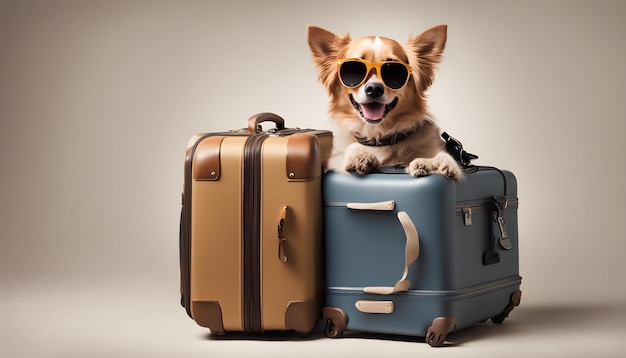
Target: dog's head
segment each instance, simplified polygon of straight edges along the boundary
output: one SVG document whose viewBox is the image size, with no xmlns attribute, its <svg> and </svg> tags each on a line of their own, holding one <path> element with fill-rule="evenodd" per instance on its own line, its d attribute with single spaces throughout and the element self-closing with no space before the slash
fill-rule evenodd
<svg viewBox="0 0 626 358">
<path fill-rule="evenodd" d="M 404 127 L 422 120 L 427 113 L 425 97 L 426 91 L 434 80 L 434 72 L 445 46 L 447 26 L 441 25 L 430 29 L 417 36 L 412 37 L 403 45 L 391 39 L 373 36 L 352 40 L 349 35 L 340 36 L 316 26 L 308 26 L 308 42 L 313 55 L 314 62 L 319 72 L 319 79 L 328 91 L 330 98 L 330 114 L 335 119 L 352 121 L 353 127 L 377 127 L 383 132 L 387 132 L 392 128 Z"/>
</svg>

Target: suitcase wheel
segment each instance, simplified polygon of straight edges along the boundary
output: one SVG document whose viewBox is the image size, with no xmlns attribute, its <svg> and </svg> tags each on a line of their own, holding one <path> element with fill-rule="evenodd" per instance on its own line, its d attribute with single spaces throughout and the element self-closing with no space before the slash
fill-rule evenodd
<svg viewBox="0 0 626 358">
<path fill-rule="evenodd" d="M 507 318 L 509 314 L 514 308 L 520 304 L 521 300 L 521 292 L 522 291 L 518 290 L 514 292 L 513 292 L 510 297 L 510 301 L 503 311 L 502 313 L 491 318 L 491 319 L 494 323 L 499 324 L 503 322 L 505 318 Z"/>
<path fill-rule="evenodd" d="M 333 320 L 328 319 L 326 323 L 325 331 L 325 335 L 329 338 L 337 338 L 342 336 L 344 332 L 343 330 L 338 329 L 336 325 L 331 321 Z"/>
<path fill-rule="evenodd" d="M 323 312 L 323 316 L 326 320 L 325 335 L 329 338 L 337 338 L 342 336 L 347 326 L 348 321 L 348 317 L 346 313 L 342 309 L 335 307 L 324 307 Z"/>
<path fill-rule="evenodd" d="M 438 317 L 433 320 L 432 325 L 428 328 L 427 333 L 425 339 L 428 344 L 433 347 L 443 346 L 448 334 L 453 331 L 456 327 L 457 319 L 453 316 L 448 317 Z"/>
</svg>

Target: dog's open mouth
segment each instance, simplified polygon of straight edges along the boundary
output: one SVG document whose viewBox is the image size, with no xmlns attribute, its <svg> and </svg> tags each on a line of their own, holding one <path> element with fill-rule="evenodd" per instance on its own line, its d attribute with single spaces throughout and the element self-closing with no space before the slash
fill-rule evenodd
<svg viewBox="0 0 626 358">
<path fill-rule="evenodd" d="M 391 110 L 397 105 L 398 99 L 397 97 L 391 102 L 387 104 L 378 102 L 361 103 L 361 104 L 357 102 L 351 94 L 350 99 L 353 106 L 359 113 L 362 118 L 368 123 L 372 124 L 376 124 L 380 122 L 388 113 Z"/>
</svg>

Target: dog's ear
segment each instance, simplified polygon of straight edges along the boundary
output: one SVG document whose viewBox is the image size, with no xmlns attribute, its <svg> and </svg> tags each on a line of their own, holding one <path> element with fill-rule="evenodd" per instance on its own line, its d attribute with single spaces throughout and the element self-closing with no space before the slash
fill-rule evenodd
<svg viewBox="0 0 626 358">
<path fill-rule="evenodd" d="M 333 86 L 339 85 L 336 77 L 336 63 L 337 59 L 343 57 L 347 47 L 351 40 L 350 35 L 339 36 L 327 30 L 316 26 L 308 25 L 308 43 L 312 53 L 314 62 L 319 72 L 319 79 L 330 91 Z"/>
<path fill-rule="evenodd" d="M 335 43 L 339 41 L 340 37 L 329 31 L 323 28 L 312 25 L 308 25 L 308 40 L 309 46 L 312 52 L 315 57 L 324 57 L 332 54 L 336 52 L 336 48 Z"/>
<path fill-rule="evenodd" d="M 411 37 L 405 46 L 405 49 L 409 58 L 409 63 L 413 69 L 413 73 L 418 91 L 423 92 L 431 85 L 434 80 L 434 72 L 438 63 L 441 61 L 441 56 L 445 47 L 447 36 L 447 25 L 440 25 L 427 30 L 418 36 Z"/>
</svg>

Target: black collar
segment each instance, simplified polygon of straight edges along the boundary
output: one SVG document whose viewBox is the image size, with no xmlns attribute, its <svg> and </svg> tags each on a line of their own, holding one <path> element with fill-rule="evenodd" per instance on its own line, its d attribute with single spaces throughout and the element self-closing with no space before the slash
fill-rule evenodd
<svg viewBox="0 0 626 358">
<path fill-rule="evenodd" d="M 365 137 L 360 136 L 355 133 L 353 135 L 356 141 L 363 145 L 370 146 L 375 146 L 375 147 L 392 145 L 400 142 L 406 139 L 421 129 L 421 125 L 419 124 L 403 132 L 395 133 L 391 135 L 378 139 L 369 139 Z"/>
</svg>

